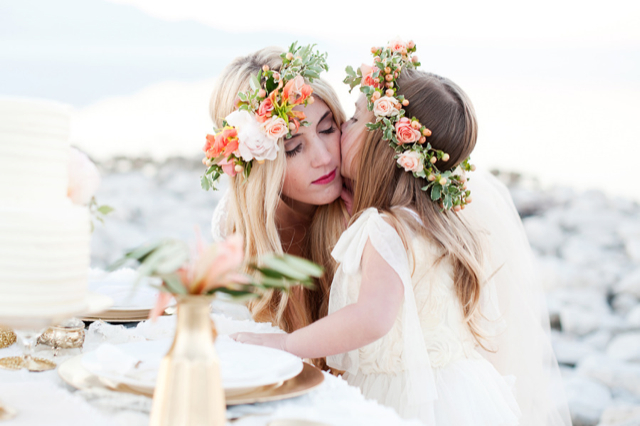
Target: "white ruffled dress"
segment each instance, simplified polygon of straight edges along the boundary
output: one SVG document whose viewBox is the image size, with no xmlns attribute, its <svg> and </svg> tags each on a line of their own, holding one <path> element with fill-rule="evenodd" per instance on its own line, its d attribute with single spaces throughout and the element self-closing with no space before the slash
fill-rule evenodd
<svg viewBox="0 0 640 426">
<path fill-rule="evenodd" d="M 327 358 L 329 367 L 345 371 L 344 378 L 352 385 L 359 387 L 365 396 L 395 409 L 405 418 L 418 418 L 429 426 L 514 426 L 519 424 L 520 411 L 513 393 L 513 379 L 502 376 L 477 350 L 477 344 L 463 318 L 463 312 L 454 290 L 452 265 L 446 261 L 435 262 L 442 254 L 437 246 L 421 237 L 414 237 L 411 242 L 415 263 L 410 259 L 396 230 L 383 219 L 376 209 L 366 209 L 341 237 L 332 254 L 340 264 L 331 287 L 329 314 L 357 301 L 361 282 L 361 260 L 364 247 L 368 239 L 379 254 L 394 268 L 404 284 L 404 299 L 403 306 L 390 332 L 382 338 L 360 349 Z"/>
</svg>

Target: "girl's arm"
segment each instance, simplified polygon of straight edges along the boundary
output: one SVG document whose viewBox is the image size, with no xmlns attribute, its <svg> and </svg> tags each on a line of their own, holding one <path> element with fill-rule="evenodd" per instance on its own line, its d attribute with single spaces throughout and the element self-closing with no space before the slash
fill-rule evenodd
<svg viewBox="0 0 640 426">
<path fill-rule="evenodd" d="M 239 333 L 233 336 L 237 341 L 274 347 L 285 350 L 302 358 L 319 358 L 347 352 L 362 347 L 379 339 L 390 331 L 402 306 L 404 295 L 403 283 L 395 271 L 372 246 L 369 239 L 363 251 L 362 264 L 362 281 L 357 302 L 290 334 L 267 334 Z"/>
</svg>

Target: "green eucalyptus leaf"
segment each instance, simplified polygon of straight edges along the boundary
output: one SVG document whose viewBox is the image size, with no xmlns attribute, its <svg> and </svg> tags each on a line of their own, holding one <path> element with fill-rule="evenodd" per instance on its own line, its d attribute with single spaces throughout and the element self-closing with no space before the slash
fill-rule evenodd
<svg viewBox="0 0 640 426">
<path fill-rule="evenodd" d="M 112 207 L 107 205 L 103 205 L 99 207 L 98 206 L 97 211 L 103 215 L 106 215 L 114 211 L 115 209 Z"/>
<path fill-rule="evenodd" d="M 431 198 L 433 201 L 437 201 L 441 196 L 441 191 L 442 187 L 438 184 L 435 184 L 432 189 L 431 192 Z"/>
<path fill-rule="evenodd" d="M 284 254 L 283 258 L 285 262 L 295 268 L 302 273 L 312 277 L 320 278 L 325 269 L 315 263 L 300 257 Z"/>
</svg>

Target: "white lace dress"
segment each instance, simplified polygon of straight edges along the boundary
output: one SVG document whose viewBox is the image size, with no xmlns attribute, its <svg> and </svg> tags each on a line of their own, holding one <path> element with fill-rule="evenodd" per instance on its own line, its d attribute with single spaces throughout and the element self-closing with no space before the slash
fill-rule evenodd
<svg viewBox="0 0 640 426">
<path fill-rule="evenodd" d="M 328 366 L 345 371 L 344 377 L 350 384 L 359 387 L 365 396 L 397 410 L 402 417 L 418 418 L 430 426 L 510 426 L 519 424 L 520 410 L 512 392 L 513 382 L 502 376 L 476 349 L 476 343 L 469 329 L 463 322 L 463 313 L 453 287 L 452 266 L 444 261 L 434 264 L 440 256 L 439 248 L 420 237 L 412 240 L 412 248 L 416 264 L 410 260 L 399 236 L 393 227 L 386 223 L 376 209 L 368 209 L 341 237 L 333 252 L 333 256 L 340 264 L 331 288 L 329 314 L 357 301 L 361 280 L 360 264 L 366 240 L 370 239 L 373 246 L 398 274 L 404 285 L 404 304 L 392 329 L 386 336 L 364 347 L 344 354 L 328 357 Z"/>
<path fill-rule="evenodd" d="M 230 192 L 227 190 L 222 197 L 218 202 L 214 210 L 212 217 L 211 226 L 211 230 L 214 243 L 221 242 L 225 239 L 226 236 L 224 231 L 224 227 L 227 221 L 228 216 Z"/>
</svg>

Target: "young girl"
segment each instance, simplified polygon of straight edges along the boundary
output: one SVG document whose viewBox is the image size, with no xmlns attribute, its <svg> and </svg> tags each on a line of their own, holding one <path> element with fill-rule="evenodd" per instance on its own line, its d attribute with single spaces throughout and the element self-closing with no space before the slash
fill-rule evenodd
<svg viewBox="0 0 640 426">
<path fill-rule="evenodd" d="M 532 396 L 524 418 L 516 398 L 513 380 L 504 377 L 486 358 L 493 345 L 501 316 L 489 283 L 496 272 L 487 266 L 483 236 L 479 228 L 466 219 L 463 209 L 472 201 L 464 171 L 474 170 L 467 161 L 477 142 L 477 123 L 472 104 L 464 92 L 450 80 L 416 70 L 417 58 L 412 60 L 413 44 L 392 44 L 387 48 L 373 48 L 375 66 L 363 66 L 357 76 L 352 70 L 347 80 L 363 85 L 354 117 L 342 127 L 343 176 L 353 181 L 354 192 L 353 209 L 356 213 L 332 253 L 339 264 L 331 289 L 328 316 L 289 335 L 239 333 L 234 336 L 238 341 L 280 348 L 302 357 L 327 357 L 328 366 L 344 371 L 346 381 L 361 388 L 364 395 L 394 408 L 404 417 L 420 419 L 428 425 L 506 426 L 511 425 L 570 425 L 566 410 L 555 410 L 548 399 L 548 389 L 535 388 L 540 394 Z M 539 345 L 538 333 L 528 336 Z M 552 362 L 540 356 L 535 362 Z M 512 362 L 514 353 L 507 351 L 507 356 Z"/>
</svg>

